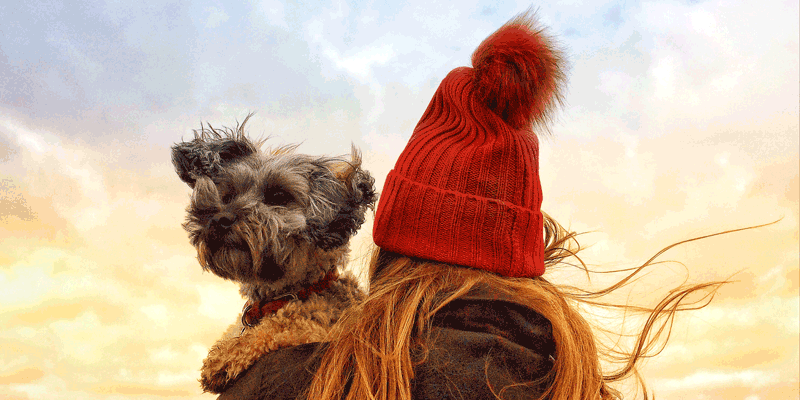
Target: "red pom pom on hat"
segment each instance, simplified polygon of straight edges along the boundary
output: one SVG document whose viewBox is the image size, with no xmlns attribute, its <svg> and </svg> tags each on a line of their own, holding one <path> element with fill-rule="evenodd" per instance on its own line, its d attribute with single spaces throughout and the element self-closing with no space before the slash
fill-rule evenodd
<svg viewBox="0 0 800 400">
<path fill-rule="evenodd" d="M 540 276 L 544 271 L 543 218 L 541 212 L 542 195 L 538 172 L 538 140 L 531 130 L 533 126 L 544 126 L 559 99 L 564 79 L 562 58 L 550 38 L 535 26 L 532 16 L 524 14 L 511 20 L 479 45 L 472 58 L 474 68 L 463 67 L 452 70 L 441 83 L 392 171 L 388 174 L 378 205 L 373 232 L 374 242 L 384 249 L 409 256 L 481 269 L 506 276 L 521 277 Z"/>
<path fill-rule="evenodd" d="M 557 104 L 562 101 L 562 88 L 566 79 L 563 69 L 563 58 L 560 51 L 554 47 L 553 39 L 549 38 L 528 14 L 522 14 L 507 23 L 482 42 L 472 55 L 472 63 L 475 70 L 475 83 L 478 98 L 490 109 L 494 111 L 514 129 L 522 130 L 534 124 L 544 124 Z"/>
</svg>

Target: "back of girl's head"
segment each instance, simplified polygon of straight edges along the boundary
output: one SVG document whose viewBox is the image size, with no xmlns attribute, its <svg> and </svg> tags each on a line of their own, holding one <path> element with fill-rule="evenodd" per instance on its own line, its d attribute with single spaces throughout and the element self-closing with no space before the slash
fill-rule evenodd
<svg viewBox="0 0 800 400">
<path fill-rule="evenodd" d="M 472 57 L 472 67 L 455 68 L 443 79 L 385 181 L 376 211 L 373 233 L 375 244 L 385 250 L 422 259 L 475 268 L 511 277 L 536 277 L 544 273 L 542 195 L 539 173 L 539 143 L 534 129 L 543 131 L 560 101 L 565 79 L 564 60 L 555 42 L 529 11 L 512 19 L 478 45 Z"/>
</svg>

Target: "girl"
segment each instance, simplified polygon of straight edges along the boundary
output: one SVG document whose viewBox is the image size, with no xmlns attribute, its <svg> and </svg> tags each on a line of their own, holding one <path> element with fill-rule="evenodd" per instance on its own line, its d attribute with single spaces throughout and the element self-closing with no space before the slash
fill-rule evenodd
<svg viewBox="0 0 800 400">
<path fill-rule="evenodd" d="M 366 300 L 345 313 L 325 343 L 314 343 L 272 352 L 255 364 L 220 398 L 317 399 L 606 399 L 620 396 L 608 384 L 636 373 L 636 362 L 650 353 L 677 310 L 706 305 L 719 281 L 675 290 L 652 310 L 631 353 L 616 353 L 598 346 L 589 325 L 573 306 L 578 302 L 597 304 L 595 298 L 624 286 L 645 264 L 615 285 L 592 294 L 554 285 L 541 277 L 546 269 L 575 255 L 579 247 L 573 234 L 541 212 L 542 195 L 539 177 L 538 142 L 533 129 L 544 129 L 555 106 L 560 103 L 565 78 L 562 55 L 529 13 L 514 18 L 481 43 L 472 56 L 472 67 L 457 68 L 444 78 L 385 183 L 376 212 L 373 235 L 377 247 L 370 265 L 370 292 Z M 604 375 L 599 362 L 602 356 L 623 361 L 621 370 Z M 686 296 L 697 291 L 706 294 L 700 301 L 686 304 Z"/>
</svg>

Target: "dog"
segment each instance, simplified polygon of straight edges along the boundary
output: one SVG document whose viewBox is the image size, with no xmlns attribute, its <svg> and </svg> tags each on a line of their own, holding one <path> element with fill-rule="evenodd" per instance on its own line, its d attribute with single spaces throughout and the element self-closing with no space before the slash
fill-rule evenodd
<svg viewBox="0 0 800 400">
<path fill-rule="evenodd" d="M 211 349 L 203 364 L 200 381 L 204 392 L 221 393 L 235 381 L 237 377 L 265 353 L 281 348 L 323 340 L 344 309 L 363 298 L 364 294 L 351 273 L 339 274 L 348 259 L 349 241 L 364 222 L 367 210 L 374 209 L 376 195 L 373 177 L 361 167 L 361 155 L 353 145 L 351 157 L 316 157 L 295 153 L 296 145 L 263 150 L 265 140 L 253 141 L 246 136 L 245 127 L 250 115 L 234 128 L 215 129 L 209 123 L 194 131 L 194 139 L 172 146 L 172 161 L 179 177 L 193 189 L 184 227 L 188 234 L 202 268 L 222 278 L 239 282 L 241 295 L 247 300 L 242 314 Z"/>
</svg>

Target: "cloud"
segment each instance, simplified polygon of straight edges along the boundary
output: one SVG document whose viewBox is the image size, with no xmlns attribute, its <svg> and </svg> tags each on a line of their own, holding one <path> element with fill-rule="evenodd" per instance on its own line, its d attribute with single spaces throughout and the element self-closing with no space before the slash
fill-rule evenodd
<svg viewBox="0 0 800 400">
<path fill-rule="evenodd" d="M 687 390 L 714 387 L 740 385 L 753 386 L 757 387 L 770 385 L 778 382 L 776 374 L 762 371 L 744 370 L 746 371 L 726 372 L 721 372 L 701 371 L 679 379 L 671 379 L 655 381 L 653 384 L 664 390 L 671 390 L 679 389 Z"/>
<path fill-rule="evenodd" d="M 0 385 L 19 384 L 27 384 L 37 380 L 43 377 L 45 373 L 41 370 L 36 368 L 25 368 L 13 372 L 9 374 L 5 374 L 0 377 Z"/>
<path fill-rule="evenodd" d="M 229 17 L 222 8 L 214 7 L 207 7 L 203 10 L 209 15 L 206 22 L 206 28 L 214 28 L 218 27 L 229 19 Z"/>
<path fill-rule="evenodd" d="M 218 319 L 224 322 L 231 323 L 235 322 L 233 317 L 241 310 L 243 302 L 238 297 L 233 295 L 237 293 L 237 288 L 232 284 L 225 285 L 213 284 L 207 284 L 205 285 L 197 285 L 195 288 L 199 294 L 200 303 L 196 310 L 199 314 L 211 318 Z"/>
<path fill-rule="evenodd" d="M 265 0 L 258 2 L 256 7 L 259 12 L 255 15 L 264 17 L 267 22 L 271 25 L 281 27 L 287 29 L 289 28 L 285 18 L 285 14 L 284 5 L 278 1 Z"/>
<path fill-rule="evenodd" d="M 387 63 L 395 57 L 395 53 L 391 44 L 385 43 L 372 47 L 363 49 L 354 54 L 345 56 L 340 55 L 337 50 L 331 47 L 325 48 L 324 54 L 330 58 L 336 67 L 345 71 L 362 83 L 369 83 L 372 79 L 372 68 L 376 65 L 383 65 Z"/>
<path fill-rule="evenodd" d="M 26 200 L 17 189 L 13 182 L 9 179 L 2 179 L 0 182 L 0 210 L 3 210 L 0 214 L 0 220 L 6 220 L 12 216 L 23 221 L 31 221 L 36 220 L 36 213 L 32 211 Z"/>
<path fill-rule="evenodd" d="M 74 71 L 78 72 L 86 78 L 90 82 L 97 80 L 105 71 L 105 67 L 99 62 L 95 60 L 88 54 L 82 50 L 71 40 L 67 36 L 63 35 L 53 35 L 48 37 L 47 42 L 60 50 L 74 67 Z"/>
<path fill-rule="evenodd" d="M 50 132 L 38 132 L 28 129 L 10 120 L 0 120 L 0 127 L 15 143 L 19 150 L 13 164 L 19 170 L 26 170 L 28 173 L 19 184 L 24 186 L 25 192 L 35 196 L 45 196 L 51 198 L 57 212 L 61 215 L 69 218 L 77 229 L 85 231 L 97 226 L 110 215 L 103 175 L 98 164 L 98 155 L 69 145 Z M 54 186 L 38 184 L 54 180 L 61 181 L 59 186 L 67 190 L 56 191 Z M 49 171 L 58 171 L 54 175 Z"/>
<path fill-rule="evenodd" d="M 115 394 L 129 396 L 140 396 L 145 395 L 163 397 L 189 396 L 193 394 L 192 391 L 183 389 L 166 389 L 156 388 L 146 385 L 134 385 L 121 383 L 119 384 L 104 384 L 95 386 L 92 391 L 96 393 L 105 395 L 110 394 Z"/>
<path fill-rule="evenodd" d="M 6 268 L 0 275 L 0 281 L 7 289 L 2 291 L 1 299 L 4 307 L 9 307 L 21 304 L 34 304 L 39 301 L 43 300 L 45 296 L 53 290 L 57 288 L 50 276 L 49 269 L 41 264 L 42 261 L 46 262 L 52 259 L 46 256 L 37 260 L 38 256 L 44 255 L 45 252 L 39 252 L 30 259 L 34 262 L 30 264 L 21 263 L 17 268 Z"/>
<path fill-rule="evenodd" d="M 116 305 L 99 298 L 78 298 L 68 297 L 66 298 L 49 299 L 41 302 L 34 307 L 28 308 L 24 308 L 12 311 L 7 309 L 6 312 L 11 322 L 27 326 L 42 326 L 60 320 L 72 320 L 88 310 L 94 313 L 104 324 L 116 323 L 125 317 L 124 312 Z"/>
</svg>

